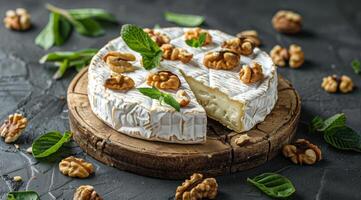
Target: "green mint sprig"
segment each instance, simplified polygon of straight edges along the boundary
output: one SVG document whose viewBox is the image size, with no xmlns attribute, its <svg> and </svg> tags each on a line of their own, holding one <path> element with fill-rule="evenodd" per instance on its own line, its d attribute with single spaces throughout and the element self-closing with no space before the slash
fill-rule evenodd
<svg viewBox="0 0 361 200">
<path fill-rule="evenodd" d="M 62 45 L 69 37 L 73 28 L 79 33 L 83 35 L 93 37 L 103 35 L 105 32 L 99 22 L 107 22 L 116 23 L 116 19 L 113 15 L 102 9 L 87 8 L 83 9 L 70 9 L 68 10 L 56 7 L 47 3 L 46 8 L 51 12 L 49 16 L 49 21 L 47 25 L 40 33 L 35 39 L 35 43 L 45 49 L 52 47 L 53 45 L 58 46 Z"/>
<path fill-rule="evenodd" d="M 148 34 L 144 32 L 141 28 L 135 25 L 127 24 L 122 26 L 121 31 L 121 36 L 124 41 L 128 46 L 131 49 L 141 54 L 143 67 L 148 70 L 152 69 L 158 66 L 159 66 L 162 55 L 162 51 L 156 43 L 150 38 Z"/>
<path fill-rule="evenodd" d="M 160 91 L 156 88 L 155 87 L 151 88 L 137 88 L 139 92 L 140 92 L 144 95 L 149 97 L 153 99 L 159 100 L 161 103 L 164 102 L 169 105 L 173 107 L 177 111 L 179 112 L 180 110 L 180 104 L 174 99 L 172 95 Z"/>
<path fill-rule="evenodd" d="M 275 198 L 286 198 L 292 195 L 296 190 L 294 186 L 291 181 L 287 178 L 281 175 L 274 173 L 264 173 L 262 174 L 257 176 L 253 178 L 247 178 L 247 182 L 255 186 L 264 193 L 269 196 Z"/>
<path fill-rule="evenodd" d="M 322 133 L 325 141 L 332 146 L 338 149 L 343 150 L 353 150 L 361 153 L 361 135 L 346 125 L 346 119 L 345 114 L 341 113 L 333 116 L 325 120 L 318 116 L 313 119 L 310 126 L 310 131 L 315 132 Z"/>
<path fill-rule="evenodd" d="M 164 15 L 166 20 L 170 22 L 172 22 L 178 25 L 191 27 L 200 26 L 205 20 L 206 19 L 202 16 L 196 15 L 182 14 L 171 12 L 165 12 Z"/>
<path fill-rule="evenodd" d="M 361 63 L 358 59 L 354 59 L 351 63 L 351 65 L 353 69 L 356 74 L 361 74 Z"/>
<path fill-rule="evenodd" d="M 185 41 L 187 45 L 195 48 L 198 48 L 203 46 L 206 40 L 207 33 L 201 33 L 198 38 L 193 38 Z"/>
<path fill-rule="evenodd" d="M 40 136 L 36 139 L 35 140 L 32 145 L 32 153 L 35 158 L 40 159 L 46 159 L 52 156 L 57 154 L 61 150 L 62 146 L 69 142 L 72 136 L 72 132 L 66 132 L 62 134 L 58 131 L 53 131 L 44 134 Z"/>
<path fill-rule="evenodd" d="M 98 51 L 98 49 L 83 49 L 85 50 L 75 51 L 63 51 L 53 52 L 45 55 L 38 61 L 42 64 L 48 62 L 52 62 L 58 69 L 54 75 L 53 74 L 53 79 L 58 79 L 62 78 L 68 68 L 74 68 L 78 71 L 80 71 L 83 67 L 88 65 L 90 62 L 92 58 Z"/>
<path fill-rule="evenodd" d="M 12 191 L 7 194 L 7 200 L 40 200 L 40 198 L 37 192 L 33 191 Z"/>
</svg>

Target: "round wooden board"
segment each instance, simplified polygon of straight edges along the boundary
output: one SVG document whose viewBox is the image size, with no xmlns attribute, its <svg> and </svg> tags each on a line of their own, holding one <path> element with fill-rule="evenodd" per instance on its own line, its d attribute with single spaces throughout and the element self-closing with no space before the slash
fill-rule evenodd
<svg viewBox="0 0 361 200">
<path fill-rule="evenodd" d="M 188 145 L 146 141 L 128 136 L 115 131 L 104 123 L 93 114 L 88 101 L 87 92 L 88 77 L 87 69 L 83 69 L 72 81 L 68 89 L 67 97 L 69 112 L 70 126 L 73 133 L 73 137 L 83 150 L 96 159 L 108 165 L 121 169 L 148 176 L 171 179 L 183 179 L 195 172 L 200 172 L 210 176 L 214 176 L 231 173 L 252 168 L 262 164 L 266 162 L 278 154 L 283 145 L 289 143 L 295 134 L 300 114 L 301 105 L 299 96 L 291 84 L 282 78 L 279 79 L 278 94 L 278 101 L 273 110 L 266 118 L 265 121 L 259 124 L 251 130 L 244 133 L 236 133 L 226 128 L 214 120 L 208 119 L 207 143 L 203 144 L 198 144 Z M 252 137 L 256 137 L 262 136 L 263 140 L 254 144 L 250 144 L 240 147 L 235 144 L 235 139 L 245 133 Z"/>
</svg>

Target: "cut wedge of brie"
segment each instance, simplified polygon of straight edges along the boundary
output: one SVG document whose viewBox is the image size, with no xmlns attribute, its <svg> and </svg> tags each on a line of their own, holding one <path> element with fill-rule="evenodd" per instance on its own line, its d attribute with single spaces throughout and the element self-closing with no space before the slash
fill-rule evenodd
<svg viewBox="0 0 361 200">
<path fill-rule="evenodd" d="M 127 47 L 121 37 L 110 42 L 95 55 L 89 67 L 88 96 L 92 110 L 100 119 L 117 131 L 131 136 L 149 140 L 177 143 L 202 143 L 206 141 L 207 116 L 218 121 L 230 129 L 239 132 L 247 131 L 263 120 L 272 110 L 277 100 L 277 75 L 276 68 L 271 59 L 266 53 L 256 48 L 253 54 L 247 57 L 241 55 L 241 65 L 231 70 L 216 70 L 207 68 L 203 64 L 203 57 L 206 52 L 219 50 L 223 41 L 234 37 L 216 30 L 209 30 L 214 42 L 201 48 L 193 48 L 186 45 L 183 34 L 188 28 L 165 28 L 156 30 L 170 36 L 173 46 L 184 48 L 189 52 L 193 53 L 193 60 L 185 65 L 179 61 L 163 60 L 158 68 L 147 71 L 140 64 L 141 56 Z M 124 92 L 107 89 L 102 85 L 112 72 L 101 58 L 109 51 L 123 51 L 133 53 L 137 58 L 133 65 L 136 71 L 124 73 L 135 81 L 135 87 L 150 87 L 145 84 L 148 73 L 164 70 L 170 71 L 179 76 L 181 83 L 181 89 L 186 91 L 191 100 L 189 105 L 183 108 L 178 112 L 170 106 L 145 96 L 135 89 Z M 254 61 L 259 62 L 262 66 L 265 80 L 249 85 L 244 84 L 240 81 L 239 74 L 242 64 L 248 64 Z M 177 91 L 168 90 L 164 91 L 175 96 Z"/>
</svg>

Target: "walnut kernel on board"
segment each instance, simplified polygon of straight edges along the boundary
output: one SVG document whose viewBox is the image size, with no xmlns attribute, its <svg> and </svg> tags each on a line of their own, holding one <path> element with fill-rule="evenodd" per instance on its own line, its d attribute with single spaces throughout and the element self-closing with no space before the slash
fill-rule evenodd
<svg viewBox="0 0 361 200">
<path fill-rule="evenodd" d="M 243 83 L 248 84 L 250 84 L 255 83 L 264 79 L 263 71 L 262 68 L 261 64 L 257 63 L 258 62 L 254 62 L 250 65 L 252 66 L 247 65 L 243 65 L 242 69 L 240 71 L 240 79 Z"/>
<path fill-rule="evenodd" d="M 3 21 L 6 28 L 18 31 L 23 31 L 28 30 L 31 26 L 31 19 L 30 15 L 25 8 L 18 8 L 15 10 L 8 10 Z"/>
<path fill-rule="evenodd" d="M 203 46 L 207 45 L 212 43 L 212 37 L 209 33 L 208 31 L 202 29 L 197 27 L 198 28 L 194 28 L 189 30 L 184 33 L 185 39 L 185 40 L 198 39 L 199 39 L 199 38 L 202 33 L 206 33 L 206 38 L 204 43 Z"/>
<path fill-rule="evenodd" d="M 4 121 L 0 128 L 0 136 L 4 138 L 6 143 L 10 143 L 16 141 L 20 136 L 27 125 L 27 120 L 23 115 L 16 113 L 15 114 L 9 115 L 7 120 Z"/>
<path fill-rule="evenodd" d="M 304 139 L 298 139 L 295 143 L 291 144 L 285 145 L 282 150 L 283 155 L 291 160 L 293 163 L 303 165 L 301 164 L 306 164 L 310 165 L 314 164 L 322 159 L 322 154 L 320 149 L 315 145 Z"/>
<path fill-rule="evenodd" d="M 80 158 L 77 158 L 73 156 L 71 156 L 61 160 L 61 162 L 59 164 L 59 170 L 65 175 L 71 177 L 83 178 L 87 178 L 90 174 L 94 173 L 93 165 L 90 163 Z"/>
<path fill-rule="evenodd" d="M 103 57 L 103 61 L 106 62 L 110 69 L 114 72 L 119 73 L 130 72 L 135 70 L 135 69 L 131 63 L 128 62 L 131 61 L 135 61 L 136 59 L 134 55 L 130 53 L 114 51 L 110 51 L 105 55 Z"/>
<path fill-rule="evenodd" d="M 232 69 L 239 65 L 240 61 L 240 57 L 239 54 L 229 50 L 221 50 L 219 51 L 215 51 L 206 53 L 204 56 L 203 63 L 206 67 L 214 69 L 223 70 L 227 70 Z"/>
<path fill-rule="evenodd" d="M 134 80 L 131 78 L 122 74 L 113 74 L 109 77 L 111 78 L 106 79 L 105 84 L 104 82 L 104 87 L 110 89 L 115 90 L 119 90 L 126 91 L 131 89 L 134 88 L 135 84 Z"/>
<path fill-rule="evenodd" d="M 176 90 L 180 87 L 181 83 L 177 75 L 176 75 L 169 71 L 160 71 L 156 73 L 150 73 L 147 77 L 147 84 L 150 86 L 157 87 L 155 88 L 162 89 L 167 89 Z"/>
<path fill-rule="evenodd" d="M 95 190 L 93 186 L 89 185 L 82 185 L 77 188 L 75 193 L 74 194 L 73 200 L 103 200 Z"/>
<path fill-rule="evenodd" d="M 218 191 L 218 185 L 216 179 L 212 178 L 204 178 L 202 174 L 196 173 L 194 173 L 191 177 L 183 182 L 182 185 L 177 187 L 175 196 L 175 200 L 199 200 L 204 198 L 211 199 L 215 199 L 217 195 Z"/>
<path fill-rule="evenodd" d="M 152 29 L 147 28 L 143 29 L 150 37 L 158 46 L 162 46 L 164 44 L 168 44 L 170 42 L 170 38 L 167 35 L 154 30 Z"/>
<path fill-rule="evenodd" d="M 273 16 L 272 20 L 272 24 L 275 30 L 282 33 L 291 34 L 295 34 L 301 31 L 302 25 L 302 19 L 301 15 L 295 12 L 286 10 L 280 10 Z"/>
<path fill-rule="evenodd" d="M 190 62 L 193 57 L 193 54 L 189 53 L 187 50 L 180 48 L 175 47 L 171 44 L 163 44 L 161 47 L 162 52 L 163 50 L 163 55 L 161 56 L 165 59 L 170 60 L 178 60 L 182 62 L 182 63 L 186 63 Z"/>
</svg>

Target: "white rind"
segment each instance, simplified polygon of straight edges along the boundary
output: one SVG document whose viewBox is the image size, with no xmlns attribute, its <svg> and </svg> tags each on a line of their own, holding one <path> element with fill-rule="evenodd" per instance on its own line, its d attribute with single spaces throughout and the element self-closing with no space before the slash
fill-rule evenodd
<svg viewBox="0 0 361 200">
<path fill-rule="evenodd" d="M 272 110 L 277 100 L 277 75 L 276 68 L 268 55 L 257 48 L 250 57 L 241 56 L 241 64 L 250 63 L 253 59 L 261 63 L 266 78 L 260 83 L 249 85 L 243 84 L 239 79 L 239 72 L 241 65 L 230 71 L 209 69 L 202 65 L 204 53 L 211 51 L 220 49 L 220 45 L 223 41 L 233 37 L 217 30 L 210 30 L 214 43 L 205 47 L 198 49 L 188 47 L 184 42 L 183 34 L 186 29 L 180 28 L 166 28 L 157 30 L 166 34 L 172 39 L 170 42 L 176 46 L 184 48 L 193 53 L 194 57 L 190 63 L 186 64 L 176 61 L 169 61 L 165 60 L 161 62 L 161 66 L 151 71 L 162 70 L 169 70 L 178 75 L 182 84 L 181 88 L 187 91 L 191 97 L 191 105 L 177 113 L 172 107 L 165 105 L 159 105 L 158 100 L 153 100 L 141 94 L 135 89 L 125 92 L 119 92 L 107 89 L 103 87 L 104 81 L 110 76 L 111 71 L 101 59 L 107 52 L 112 50 L 132 52 L 137 57 L 137 61 L 133 65 L 137 67 L 136 71 L 125 74 L 131 77 L 135 82 L 137 87 L 148 87 L 145 83 L 145 77 L 150 72 L 141 67 L 140 62 L 141 58 L 139 54 L 129 49 L 120 37 L 110 42 L 95 55 L 89 67 L 89 76 L 88 93 L 90 104 L 94 113 L 106 123 L 118 131 L 131 136 L 151 140 L 179 143 L 201 143 L 206 141 L 207 117 L 203 108 L 197 102 L 189 86 L 179 71 L 185 72 L 183 73 L 210 88 L 215 89 L 227 95 L 230 100 L 238 102 L 244 106 L 244 114 L 240 120 L 242 121 L 242 131 L 247 131 L 263 120 Z M 174 95 L 176 92 L 166 91 Z"/>
</svg>

